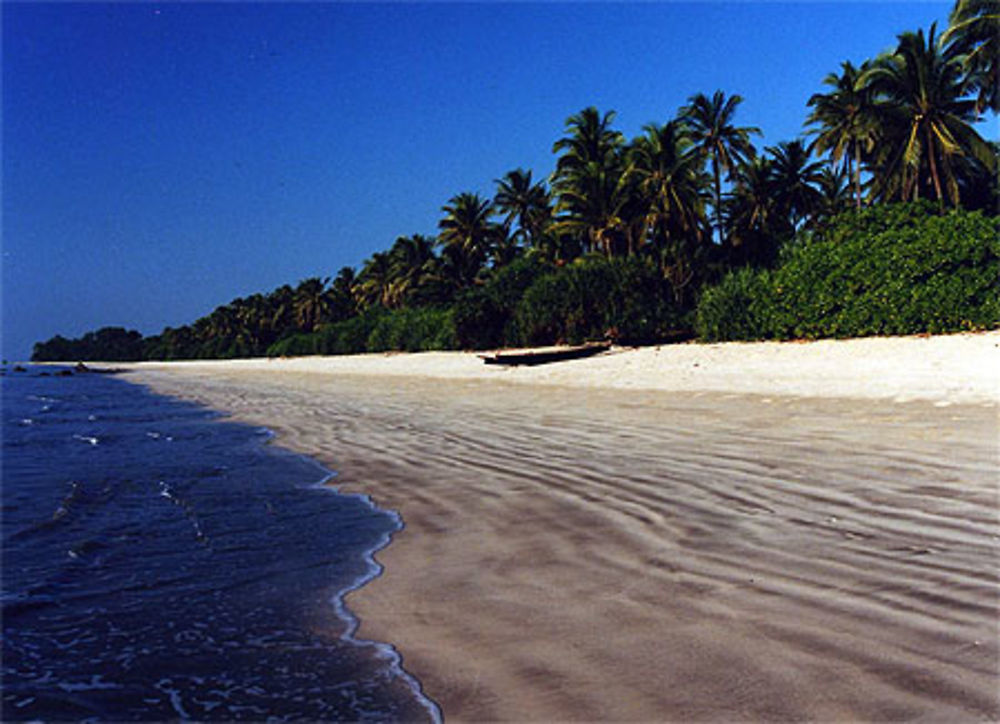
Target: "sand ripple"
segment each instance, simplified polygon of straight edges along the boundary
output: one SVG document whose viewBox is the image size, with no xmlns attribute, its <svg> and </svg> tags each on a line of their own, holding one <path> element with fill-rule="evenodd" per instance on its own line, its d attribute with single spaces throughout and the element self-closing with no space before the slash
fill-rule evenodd
<svg viewBox="0 0 1000 724">
<path fill-rule="evenodd" d="M 362 635 L 393 642 L 448 718 L 527 720 L 897 720 L 976 721 L 1000 719 L 997 685 L 1000 539 L 996 407 L 702 394 L 522 387 L 492 383 L 191 369 L 180 373 L 143 372 L 140 378 L 162 391 L 192 396 L 279 431 L 281 443 L 315 455 L 340 472 L 338 485 L 374 495 L 380 505 L 400 510 L 408 529 L 380 556 L 387 573 L 349 600 L 363 620 Z"/>
</svg>

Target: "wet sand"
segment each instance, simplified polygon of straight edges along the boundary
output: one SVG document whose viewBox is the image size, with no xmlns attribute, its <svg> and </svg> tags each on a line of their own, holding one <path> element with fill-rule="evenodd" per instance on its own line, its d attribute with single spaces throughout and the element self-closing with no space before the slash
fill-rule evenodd
<svg viewBox="0 0 1000 724">
<path fill-rule="evenodd" d="M 363 621 L 361 635 L 393 643 L 449 720 L 870 721 L 986 721 L 1000 719 L 1000 580 L 1000 458 L 997 401 L 985 396 L 914 395 L 925 399 L 810 397 L 567 387 L 410 375 L 320 373 L 259 364 L 141 366 L 130 378 L 276 429 L 281 444 L 315 456 L 338 471 L 338 488 L 372 495 L 379 505 L 400 511 L 407 527 L 379 557 L 385 574 L 348 599 Z M 597 360 L 564 363 L 584 377 Z"/>
</svg>

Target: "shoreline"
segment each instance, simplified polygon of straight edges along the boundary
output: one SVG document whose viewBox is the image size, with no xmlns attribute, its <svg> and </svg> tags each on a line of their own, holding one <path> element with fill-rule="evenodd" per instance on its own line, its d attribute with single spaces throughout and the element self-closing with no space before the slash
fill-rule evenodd
<svg viewBox="0 0 1000 724">
<path fill-rule="evenodd" d="M 995 331 L 935 336 L 880 337 L 802 342 L 768 342 L 690 343 L 634 348 L 618 347 L 593 357 L 533 367 L 505 367 L 486 365 L 475 352 L 386 353 L 343 356 L 119 363 L 124 370 L 200 370 L 265 371 L 338 376 L 418 377 L 454 381 L 497 381 L 533 385 L 669 392 L 709 392 L 830 398 L 891 399 L 898 401 L 923 400 L 945 403 L 1000 403 L 1000 329 Z"/>
<path fill-rule="evenodd" d="M 358 648 L 372 648 L 379 652 L 379 658 L 387 662 L 389 671 L 404 682 L 418 704 L 427 714 L 432 724 L 441 724 L 443 720 L 439 705 L 427 695 L 420 681 L 403 666 L 402 655 L 391 642 L 358 637 L 361 626 L 361 619 L 347 604 L 347 598 L 381 576 L 385 568 L 378 560 L 379 554 L 384 551 L 405 528 L 403 521 L 398 511 L 381 508 L 370 495 L 362 492 L 347 492 L 339 489 L 335 482 L 337 473 L 306 453 L 295 451 L 288 451 L 293 455 L 308 460 L 322 471 L 321 478 L 305 487 L 349 498 L 361 499 L 372 510 L 390 517 L 394 524 L 394 529 L 387 532 L 362 554 L 366 570 L 344 586 L 335 590 L 329 601 L 337 618 L 344 623 L 344 631 L 338 636 L 341 641 Z M 274 430 L 265 427 L 269 437 L 262 444 L 267 445 L 273 441 L 280 443 L 279 436 Z"/>
<path fill-rule="evenodd" d="M 996 396 L 985 372 L 961 386 L 925 373 L 949 354 L 977 364 L 995 359 L 999 334 L 977 337 L 975 355 L 955 337 L 931 354 L 866 359 L 867 365 L 895 365 L 896 384 L 854 383 L 855 398 L 832 394 L 846 388 L 836 355 L 822 354 L 835 380 L 823 379 L 827 395 L 809 399 L 772 392 L 782 375 L 767 377 L 755 398 L 735 390 L 627 390 L 623 384 L 654 373 L 620 354 L 566 363 L 564 372 L 535 367 L 487 377 L 458 353 L 413 359 L 400 355 L 338 361 L 294 360 L 137 366 L 129 378 L 165 393 L 196 400 L 277 432 L 277 442 L 337 470 L 336 488 L 370 495 L 379 507 L 398 512 L 406 526 L 378 556 L 384 574 L 347 597 L 365 638 L 389 642 L 446 718 L 458 720 L 666 720 L 931 718 L 969 721 L 1000 716 L 994 683 L 1000 670 L 996 625 L 1000 585 L 994 564 L 1000 551 Z M 464 378 L 446 375 L 447 365 L 465 367 Z M 561 384 L 572 370 L 575 389 Z"/>
</svg>

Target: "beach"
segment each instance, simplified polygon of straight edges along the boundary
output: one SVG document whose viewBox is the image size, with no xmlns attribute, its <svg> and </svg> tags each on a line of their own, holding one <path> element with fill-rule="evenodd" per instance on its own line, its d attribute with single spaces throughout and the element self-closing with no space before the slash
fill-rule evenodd
<svg viewBox="0 0 1000 724">
<path fill-rule="evenodd" d="M 131 364 L 128 379 L 275 430 L 278 444 L 314 457 L 338 473 L 332 484 L 345 492 L 369 494 L 378 506 L 400 512 L 405 527 L 377 557 L 385 572 L 347 599 L 362 623 L 359 636 L 391 643 L 449 721 L 777 721 L 987 721 L 1000 719 L 998 622 L 1000 611 L 1000 441 L 1000 332 L 978 334 L 797 343 L 697 344 L 614 350 L 596 357 L 531 368 L 499 369 L 468 353 Z"/>
</svg>

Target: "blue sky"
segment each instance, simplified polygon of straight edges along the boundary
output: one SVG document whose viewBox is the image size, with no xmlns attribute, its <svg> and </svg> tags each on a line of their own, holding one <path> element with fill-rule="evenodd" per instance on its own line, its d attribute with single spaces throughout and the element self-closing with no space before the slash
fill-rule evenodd
<svg viewBox="0 0 1000 724">
<path fill-rule="evenodd" d="M 150 334 L 187 323 L 233 298 L 357 265 L 404 233 L 434 234 L 442 205 L 458 191 L 493 192 L 493 180 L 519 165 L 543 177 L 555 166 L 551 148 L 568 116 L 589 105 L 618 111 L 617 128 L 632 138 L 646 122 L 669 120 L 692 93 L 719 90 L 745 97 L 736 120 L 763 128 L 766 145 L 800 135 L 808 98 L 843 60 L 861 61 L 893 46 L 897 32 L 946 23 L 950 2 L 653 3 L 375 4 L 3 4 L 3 216 L 2 267 L 3 356 L 26 359 L 34 342 L 59 333 L 70 337 L 106 325 L 123 325 Z"/>
</svg>

